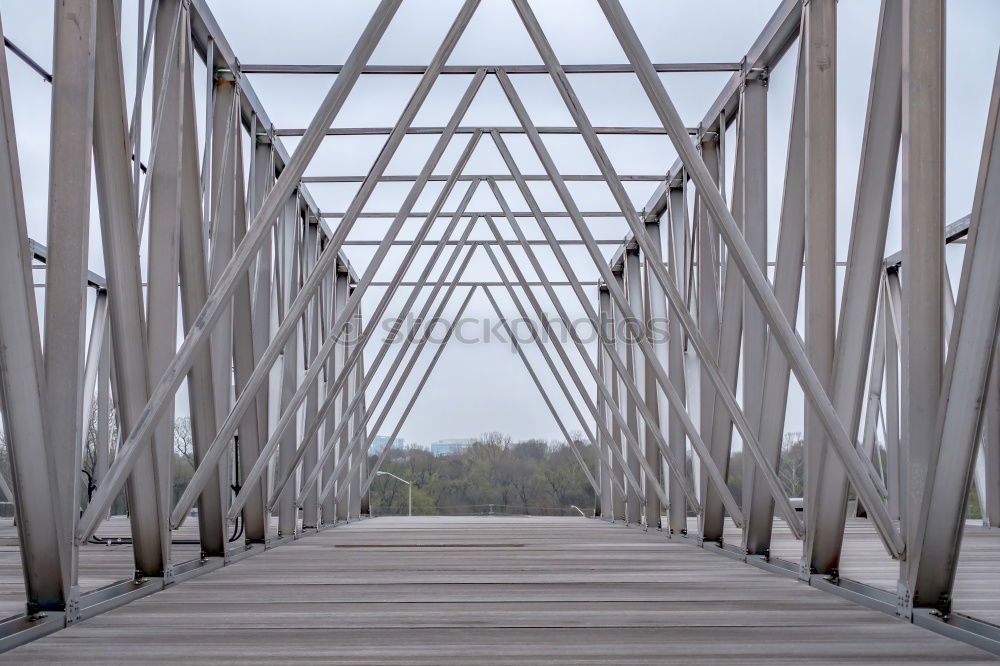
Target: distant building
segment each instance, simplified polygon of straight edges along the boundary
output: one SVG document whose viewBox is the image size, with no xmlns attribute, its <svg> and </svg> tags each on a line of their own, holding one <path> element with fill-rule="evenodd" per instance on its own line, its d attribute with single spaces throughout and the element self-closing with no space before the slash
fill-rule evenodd
<svg viewBox="0 0 1000 666">
<path fill-rule="evenodd" d="M 431 444 L 431 451 L 434 456 L 440 456 L 452 454 L 466 449 L 472 446 L 474 440 L 468 439 L 447 439 L 440 440 Z"/>
<path fill-rule="evenodd" d="M 376 435 L 369 450 L 369 454 L 379 454 L 384 450 L 389 441 L 389 437 L 384 435 Z M 399 450 L 404 449 L 405 439 L 397 437 L 392 447 Z"/>
</svg>

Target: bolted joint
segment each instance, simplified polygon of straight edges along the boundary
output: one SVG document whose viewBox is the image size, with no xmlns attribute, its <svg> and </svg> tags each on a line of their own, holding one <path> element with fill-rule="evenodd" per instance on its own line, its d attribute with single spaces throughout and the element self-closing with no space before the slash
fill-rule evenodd
<svg viewBox="0 0 1000 666">
<path fill-rule="evenodd" d="M 696 144 L 699 145 L 709 143 L 718 143 L 720 138 L 720 131 L 706 129 L 703 123 L 699 123 L 695 132 Z"/>
<path fill-rule="evenodd" d="M 745 71 L 744 76 L 744 83 L 759 82 L 766 87 L 768 85 L 769 77 L 769 69 L 766 67 L 762 68 L 752 68 Z"/>
<path fill-rule="evenodd" d="M 77 622 L 81 619 L 80 608 L 80 592 L 78 586 L 73 586 L 70 591 L 69 599 L 67 600 L 65 608 L 65 621 L 67 625 L 73 624 Z"/>
<path fill-rule="evenodd" d="M 907 619 L 912 619 L 913 615 L 913 606 L 911 593 L 905 582 L 900 581 L 897 585 L 897 593 L 896 614 L 900 617 Z"/>
</svg>

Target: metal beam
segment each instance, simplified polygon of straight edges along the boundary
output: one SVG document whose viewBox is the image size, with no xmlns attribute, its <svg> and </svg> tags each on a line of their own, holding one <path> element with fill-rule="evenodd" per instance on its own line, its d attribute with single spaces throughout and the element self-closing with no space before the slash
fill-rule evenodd
<svg viewBox="0 0 1000 666">
<path fill-rule="evenodd" d="M 185 3 L 180 0 L 161 0 L 154 25 L 152 88 L 154 113 L 148 174 L 140 204 L 139 223 L 141 227 L 148 209 L 148 246 L 146 302 L 146 350 L 147 380 L 151 386 L 161 379 L 174 357 L 177 347 L 179 242 L 181 195 L 184 83 L 185 70 L 191 67 L 187 25 L 188 17 Z M 171 468 L 173 464 L 174 391 L 161 402 L 160 418 L 150 429 L 154 463 L 157 476 L 159 540 L 149 539 L 145 546 L 140 545 L 141 537 L 132 536 L 137 559 L 142 551 L 160 547 L 162 561 L 154 558 L 138 567 L 151 575 L 163 570 L 169 578 L 171 541 L 166 529 L 165 518 L 172 500 Z"/>
<path fill-rule="evenodd" d="M 710 450 L 713 461 L 727 478 L 731 459 L 733 424 L 723 392 L 736 396 L 744 319 L 744 290 L 732 256 L 728 255 L 723 259 L 718 247 L 718 230 L 710 232 L 709 252 L 713 255 L 711 273 L 715 273 L 717 263 L 720 274 L 709 276 L 709 287 L 713 287 L 715 278 L 721 287 L 720 317 L 717 348 L 708 350 L 715 353 L 702 367 L 708 367 L 708 363 L 715 363 L 724 382 L 721 388 L 713 386 L 709 372 L 707 385 L 717 394 L 704 402 L 713 404 Z M 725 522 L 725 514 L 721 499 L 715 489 L 706 483 L 703 475 L 704 514 L 703 512 L 701 540 L 722 542 Z M 731 203 L 733 217 L 742 227 L 744 202 L 744 124 L 742 111 L 737 121 L 733 185 Z"/>
<path fill-rule="evenodd" d="M 618 211 L 584 211 L 579 214 L 585 218 L 622 218 L 622 213 Z M 397 217 L 398 212 L 364 212 L 357 215 L 358 219 L 380 219 L 387 218 L 391 219 Z M 467 217 L 501 217 L 505 214 L 501 211 L 467 211 L 463 214 Z M 564 211 L 549 211 L 540 213 L 546 218 L 569 218 L 570 214 Z M 323 212 L 320 217 L 327 219 L 345 218 L 348 214 L 343 212 Z M 427 212 L 410 212 L 407 218 L 423 218 L 431 214 Z M 440 218 L 449 218 L 455 215 L 454 211 L 446 212 L 442 211 L 435 214 Z M 513 216 L 528 218 L 534 215 L 530 212 L 514 212 Z"/>
<path fill-rule="evenodd" d="M 646 486 L 662 492 L 661 465 L 651 463 L 645 456 L 648 449 L 644 440 L 646 435 L 653 436 L 652 427 L 658 427 L 654 414 L 647 409 L 650 419 L 647 423 L 638 415 L 639 401 L 635 395 L 640 391 L 644 391 L 643 372 L 637 338 L 644 334 L 641 293 L 634 283 L 641 282 L 638 250 L 626 251 L 624 270 L 616 275 L 618 288 L 625 294 L 629 310 L 623 310 L 620 306 L 615 309 L 616 346 L 619 358 L 624 361 L 626 372 L 619 371 L 621 405 L 629 427 L 639 439 L 640 451 L 630 448 L 626 452 L 626 461 L 634 476 L 641 479 L 643 467 L 653 471 L 643 479 Z M 642 524 L 643 505 L 646 501 L 641 485 L 627 487 L 626 504 L 626 522 L 632 524 Z M 639 458 L 643 458 L 648 466 L 640 467 Z"/>
<path fill-rule="evenodd" d="M 941 241 L 944 233 L 945 179 L 945 0 L 904 1 L 902 12 L 902 82 L 902 245 L 904 261 L 901 268 L 902 294 L 902 438 L 907 444 L 906 468 L 908 476 L 906 499 L 908 504 L 905 534 L 908 548 L 918 548 L 919 522 L 928 481 L 933 477 L 933 466 L 941 444 L 938 427 L 938 411 L 944 377 L 944 245 Z M 910 579 L 919 560 L 907 558 L 900 573 Z"/>
<path fill-rule="evenodd" d="M 899 150 L 901 116 L 902 0 L 884 0 L 882 4 L 855 201 L 847 266 L 844 276 L 839 321 L 835 330 L 836 344 L 830 394 L 850 436 L 857 439 L 864 401 L 864 387 L 874 324 Z M 848 497 L 848 480 L 843 468 L 830 454 L 825 442 L 818 452 L 812 553 L 813 565 L 820 573 L 836 572 L 839 567 Z M 870 460 L 870 450 L 862 453 Z M 833 206 L 832 197 L 825 205 Z"/>
<path fill-rule="evenodd" d="M 45 405 L 43 368 L 37 309 L 31 273 L 20 169 L 14 125 L 9 78 L 5 52 L 0 55 L 0 207 L 0 276 L 4 288 L 0 290 L 0 402 L 11 463 L 11 476 L 28 616 L 34 616 L 46 610 L 62 611 L 71 592 L 64 587 L 62 550 L 56 526 L 61 517 L 51 450 L 44 446 Z"/>
<path fill-rule="evenodd" d="M 1000 63 L 998 59 L 981 163 L 974 199 L 969 241 L 965 257 L 937 412 L 938 424 L 933 437 L 925 486 L 910 489 L 911 502 L 921 498 L 919 512 L 911 515 L 908 526 L 915 536 L 908 554 L 908 598 L 900 600 L 909 608 L 930 608 L 950 614 L 971 478 L 983 425 L 986 399 L 1000 324 L 1000 263 L 996 259 L 1000 246 Z M 933 12 L 918 18 L 919 8 L 911 7 L 910 30 L 926 24 L 917 18 L 931 19 Z M 929 65 L 938 64 L 943 52 L 943 43 L 933 45 L 936 56 L 926 61 Z M 925 34 L 942 38 L 936 29 Z M 919 459 L 911 447 L 909 460 Z M 907 285 L 914 279 L 911 273 Z"/>
<path fill-rule="evenodd" d="M 28 238 L 28 245 L 34 260 L 46 265 L 48 264 L 48 248 L 43 244 L 30 238 Z M 86 273 L 86 280 L 87 286 L 97 289 L 107 289 L 107 284 L 106 279 L 102 276 L 88 269 Z"/>
<path fill-rule="evenodd" d="M 691 236 L 688 221 L 686 196 L 683 188 L 676 188 L 670 192 L 670 213 L 655 223 L 646 222 L 646 230 L 655 239 L 650 226 L 654 224 L 660 226 L 661 246 L 664 227 L 663 220 L 667 219 L 667 253 L 670 263 L 670 269 L 680 289 L 687 293 L 689 284 L 688 279 L 692 261 L 689 240 Z M 692 407 L 698 404 L 697 398 L 687 393 L 692 385 L 685 373 L 685 338 L 682 326 L 676 316 L 669 313 L 665 306 L 660 316 L 667 319 L 667 338 L 668 371 L 687 409 L 695 413 Z M 670 498 L 668 517 L 668 529 L 674 534 L 688 534 L 687 518 L 688 508 L 682 489 L 668 478 L 668 491 Z M 681 419 L 667 409 L 661 407 L 660 413 L 666 416 L 670 447 L 677 463 L 687 465 L 687 438 Z M 660 306 L 652 299 L 666 298 L 658 282 L 647 267 L 647 281 L 654 313 L 659 312 Z M 698 474 L 692 469 L 692 476 L 697 479 Z"/>
<path fill-rule="evenodd" d="M 149 388 L 147 362 L 146 318 L 141 280 L 140 250 L 125 110 L 122 58 L 114 3 L 98 2 L 97 54 L 95 61 L 94 162 L 105 268 L 107 274 L 113 359 L 112 376 L 123 440 L 135 431 Z M 166 535 L 160 504 L 159 482 L 151 444 L 152 427 L 137 440 L 132 469 L 122 471 L 118 486 L 127 480 L 129 517 L 137 570 L 141 576 L 162 576 L 167 565 L 160 542 Z M 77 531 L 77 543 L 87 540 L 105 517 L 118 490 L 111 492 L 107 478 L 95 493 L 88 508 L 93 513 L 87 522 L 82 516 Z M 103 507 L 95 507 L 93 499 L 106 491 L 109 498 Z"/>
<path fill-rule="evenodd" d="M 434 240 L 425 240 L 418 243 L 413 240 L 394 240 L 390 245 L 408 247 L 413 245 L 434 246 L 440 241 Z M 383 242 L 384 238 L 380 240 L 346 240 L 342 246 L 378 246 Z M 519 241 L 507 239 L 500 241 L 492 240 L 482 240 L 470 241 L 469 245 L 494 245 L 500 242 L 515 246 Z M 609 240 L 595 239 L 595 243 L 599 245 L 618 245 L 622 243 L 620 239 Z M 560 245 L 584 245 L 583 241 L 576 239 L 560 239 Z M 529 240 L 527 244 L 535 246 L 548 245 L 545 240 Z M 458 241 L 450 240 L 446 243 L 453 246 Z"/>
<path fill-rule="evenodd" d="M 309 176 L 301 178 L 303 183 L 349 183 L 362 182 L 368 177 L 365 175 L 331 175 L 327 176 Z M 513 181 L 512 177 L 504 174 L 464 174 L 458 179 L 465 182 L 490 178 L 500 181 Z M 619 179 L 623 181 L 638 182 L 658 182 L 664 179 L 662 175 L 650 175 L 620 175 Z M 575 174 L 564 176 L 564 180 L 575 182 L 603 182 L 602 176 L 598 175 Z M 384 175 L 378 181 L 383 182 L 415 182 L 420 175 Z M 544 182 L 549 180 L 548 176 L 542 174 L 524 175 L 525 180 L 536 182 Z M 440 174 L 428 177 L 428 182 L 443 182 L 448 180 L 449 176 Z M 488 128 L 482 131 L 489 131 Z"/>
<path fill-rule="evenodd" d="M 599 380 L 605 388 L 597 387 L 598 402 L 595 420 L 607 450 L 611 457 L 611 474 L 616 486 L 605 485 L 605 492 L 611 500 L 607 510 L 611 512 L 607 517 L 612 522 L 625 519 L 625 504 L 626 492 L 622 484 L 624 469 L 622 454 L 624 446 L 621 430 L 612 424 L 609 410 L 617 408 L 617 394 L 618 390 L 617 373 L 610 359 L 610 350 L 608 345 L 598 345 L 598 358 Z M 614 340 L 614 319 L 609 290 L 602 282 L 598 288 L 598 312 L 600 327 L 598 334 L 602 334 L 609 340 Z M 609 428 L 613 428 L 613 432 L 609 433 Z"/>
<path fill-rule="evenodd" d="M 198 174 L 198 145 L 196 130 L 193 76 L 189 67 L 184 70 L 184 114 L 182 125 L 181 209 L 179 236 L 179 268 L 182 317 L 185 333 L 189 330 L 204 304 L 208 291 L 208 258 L 205 242 L 207 220 L 203 216 L 201 183 Z M 202 461 L 206 450 L 216 433 L 217 419 L 213 370 L 213 350 L 206 345 L 188 373 L 188 398 L 194 460 L 196 465 Z M 218 556 L 224 554 L 224 528 L 222 518 L 222 498 L 220 484 L 213 484 L 199 499 L 199 535 L 203 552 Z"/>
<path fill-rule="evenodd" d="M 837 122 L 836 111 L 837 89 L 837 0 L 812 0 L 804 7 L 805 41 L 805 222 L 806 228 L 804 300 L 805 304 L 805 347 L 810 365 L 823 389 L 832 395 L 833 367 L 836 342 L 836 208 Z M 831 556 L 831 542 L 840 528 L 827 520 L 822 520 L 822 531 L 816 527 L 821 514 L 835 510 L 826 504 L 835 500 L 820 494 L 820 477 L 830 470 L 820 468 L 823 451 L 828 448 L 820 418 L 814 406 L 807 405 L 804 419 L 806 456 L 805 485 L 805 516 L 810 528 L 806 534 L 801 565 L 805 572 L 836 576 L 839 552 Z M 844 426 L 852 445 L 856 440 L 846 422 Z M 876 496 L 870 501 L 881 501 Z"/>
<path fill-rule="evenodd" d="M 666 132 L 662 127 L 628 126 L 599 126 L 594 129 L 600 135 L 665 136 Z M 393 127 L 331 127 L 326 130 L 326 136 L 368 136 L 387 135 L 392 132 Z M 469 134 L 478 130 L 485 131 L 496 130 L 503 134 L 524 134 L 523 128 L 515 126 L 482 126 L 469 125 L 461 126 L 455 132 L 459 134 Z M 541 134 L 578 135 L 580 130 L 571 126 L 543 126 L 538 128 Z M 410 127 L 406 133 L 410 135 L 430 135 L 443 133 L 444 128 L 436 126 Z M 273 136 L 299 137 L 304 134 L 305 128 L 281 128 L 273 130 Z M 688 133 L 693 135 L 701 133 L 700 128 L 688 128 Z M 665 176 L 657 176 L 661 181 Z"/>
<path fill-rule="evenodd" d="M 47 220 L 48 256 L 44 305 L 44 334 L 45 440 L 35 444 L 47 448 L 53 462 L 59 510 L 55 530 L 58 535 L 64 589 L 72 592 L 71 604 L 76 602 L 76 551 L 71 540 L 78 516 L 82 438 L 85 431 L 82 391 L 84 374 L 87 289 L 86 276 L 88 263 L 94 94 L 94 64 L 96 45 L 96 0 L 65 0 L 55 4 L 53 51 L 53 74 Z"/>
<path fill-rule="evenodd" d="M 768 259 L 768 208 L 767 204 L 768 186 L 768 83 L 767 72 L 748 72 L 741 103 L 742 113 L 741 130 L 743 141 L 740 165 L 742 170 L 741 181 L 743 224 L 744 235 L 761 270 L 766 274 Z M 742 378 L 743 407 L 751 428 L 760 441 L 761 433 L 760 428 L 763 415 L 763 388 L 767 346 L 767 329 L 763 315 L 750 296 L 740 289 L 743 300 L 743 341 L 741 378 Z M 748 507 L 757 481 L 756 464 L 751 456 L 743 456 L 743 494 L 741 507 Z"/>
<path fill-rule="evenodd" d="M 298 64 L 240 64 L 240 71 L 245 74 L 340 74 L 346 65 L 332 64 L 302 65 Z M 714 72 L 737 71 L 740 67 L 740 63 L 660 63 L 653 65 L 657 72 Z M 567 66 L 567 72 L 574 74 L 613 74 L 630 73 L 634 71 L 631 65 L 627 64 L 583 64 Z M 364 68 L 363 74 L 397 75 L 401 74 L 416 75 L 424 74 L 429 67 L 423 65 L 372 65 Z M 442 68 L 441 74 L 473 74 L 480 69 L 490 70 L 501 66 L 484 64 L 482 65 L 453 65 Z M 532 65 L 511 65 L 502 67 L 514 74 L 547 74 L 544 66 Z"/>
<path fill-rule="evenodd" d="M 775 297 L 789 322 L 796 322 L 801 288 L 805 239 L 804 185 L 805 79 L 805 44 L 800 42 L 797 56 L 795 85 L 792 103 L 773 283 Z M 774 336 L 768 335 L 765 362 L 759 438 L 770 469 L 778 470 L 781 455 L 789 386 L 789 365 Z M 744 546 L 748 555 L 769 557 L 775 507 L 769 492 L 754 481 L 751 497 L 745 507 L 747 518 L 743 538 Z"/>
</svg>

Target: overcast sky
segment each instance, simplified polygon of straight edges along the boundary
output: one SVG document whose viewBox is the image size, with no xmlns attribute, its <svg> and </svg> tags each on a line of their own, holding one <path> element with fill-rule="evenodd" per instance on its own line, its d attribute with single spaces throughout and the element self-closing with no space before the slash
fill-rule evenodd
<svg viewBox="0 0 1000 666">
<path fill-rule="evenodd" d="M 518 438 L 558 439 L 560 433 L 508 343 L 449 344 L 400 435 L 424 446 L 437 439 L 470 437 L 497 429 Z M 373 0 L 286 0 L 208 0 L 241 63 L 343 63 L 377 3 Z M 1000 4 L 994 0 L 953 0 L 948 3 L 947 221 L 969 213 L 1000 39 Z M 738 62 L 778 5 L 777 0 L 625 0 L 624 5 L 654 62 Z M 879 5 L 875 0 L 839 0 L 838 87 L 838 248 L 841 260 L 846 253 Z M 50 87 L 16 59 L 8 57 L 30 235 L 45 241 Z M 621 63 L 627 61 L 593 0 L 535 0 L 532 5 L 562 63 Z M 508 0 L 484 0 L 448 64 L 536 64 L 541 62 Z M 372 58 L 372 64 L 427 64 L 461 5 L 460 0 L 406 0 Z M 659 125 L 648 101 L 632 75 L 574 75 L 570 78 L 594 125 Z M 768 230 L 772 257 L 776 242 L 796 47 L 772 70 L 768 95 Z M 277 128 L 306 127 L 334 76 L 250 75 L 251 82 Z M 363 76 L 334 124 L 341 127 L 392 126 L 420 78 L 416 76 Z M 47 68 L 51 68 L 51 3 L 0 0 L 4 33 Z M 665 137 L 601 136 L 619 173 L 663 175 L 677 156 Z M 363 175 L 370 167 L 385 137 L 327 137 L 306 175 Z M 726 73 L 661 74 L 687 125 L 696 125 L 730 74 Z M 537 125 L 569 125 L 573 122 L 547 76 L 513 76 L 514 83 Z M 481 127 L 518 124 L 496 81 L 490 76 L 462 123 Z M 444 125 L 471 77 L 442 76 L 413 124 Z M 581 139 L 571 136 L 546 136 L 546 142 L 563 174 L 599 173 Z M 419 172 L 436 137 L 410 136 L 404 142 L 386 173 L 410 176 Z M 358 185 L 314 184 L 308 187 L 323 212 L 345 211 Z M 606 186 L 593 183 L 570 184 L 582 210 L 615 210 Z M 465 172 L 477 174 L 507 173 L 491 141 L 483 140 Z M 365 211 L 393 211 L 399 206 L 410 184 L 380 185 Z M 133 95 L 135 24 L 134 3 L 125 3 L 124 32 L 128 95 Z M 504 135 L 524 174 L 544 173 L 523 135 Z M 578 427 L 536 351 L 528 353 L 570 429 Z M 597 239 L 620 240 L 628 230 L 621 219 L 590 219 L 590 228 Z M 579 279 L 595 281 L 599 273 L 579 245 L 565 248 Z M 349 235 L 352 240 L 381 240 L 389 222 L 362 218 Z M 495 279 L 496 272 L 481 249 L 466 270 L 468 279 Z M 565 210 L 550 186 L 534 182 L 531 187 L 545 210 Z M 458 135 L 435 173 L 448 174 L 469 137 Z M 351 246 L 344 251 L 359 273 L 367 266 L 375 248 Z M 479 292 L 469 305 L 468 316 L 496 321 L 488 300 Z M 791 393 L 787 430 L 801 430 L 801 398 L 796 386 Z M 637 208 L 643 208 L 656 183 L 625 183 Z M 92 270 L 104 272 L 96 217 L 90 251 Z M 898 186 L 887 252 L 900 248 Z M 496 200 L 482 187 L 469 207 L 474 210 L 497 210 Z M 560 300 L 573 318 L 584 314 L 569 289 L 559 288 Z M 406 248 L 395 248 L 377 279 L 390 278 Z M 559 238 L 577 238 L 569 219 L 549 220 Z M 551 254 L 538 250 L 548 277 L 564 280 Z M 510 182 L 500 185 L 514 209 L 526 207 Z M 441 188 L 432 182 L 416 207 L 425 211 Z M 384 290 L 372 287 L 362 307 L 371 312 Z M 380 431 L 388 435 L 404 403 L 401 399 Z M 962 249 L 955 248 L 948 257 L 957 282 Z M 508 316 L 516 316 L 508 295 L 493 291 Z M 519 220 L 529 238 L 542 238 L 535 222 Z M 422 219 L 411 219 L 401 237 L 412 238 Z M 489 229 L 480 221 L 471 238 L 490 238 Z M 415 278 L 429 253 L 428 248 L 407 274 Z M 525 256 L 515 250 L 518 265 L 533 277 Z M 446 208 L 451 210 L 465 192 L 460 184 Z M 466 289 L 458 289 L 448 312 L 454 312 Z M 178 413 L 186 413 L 186 395 L 178 393 Z M 378 372 L 368 394 L 371 400 L 383 376 Z M 435 225 L 430 238 L 438 238 L 447 220 Z M 367 349 L 370 359 L 381 342 L 381 335 Z M 398 309 L 407 294 L 399 294 L 389 310 Z M 538 292 L 545 309 L 555 314 L 546 296 Z M 204 104 L 204 91 L 197 87 L 198 105 Z M 284 139 L 291 152 L 297 140 Z M 508 225 L 497 222 L 510 238 Z"/>
</svg>

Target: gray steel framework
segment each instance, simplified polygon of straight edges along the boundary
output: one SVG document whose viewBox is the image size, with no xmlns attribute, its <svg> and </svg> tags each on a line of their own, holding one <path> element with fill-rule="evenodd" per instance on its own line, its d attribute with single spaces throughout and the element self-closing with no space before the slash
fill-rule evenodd
<svg viewBox="0 0 1000 666">
<path fill-rule="evenodd" d="M 971 214 L 948 226 L 944 219 L 945 0 L 882 0 L 846 261 L 837 261 L 837 3 L 833 0 L 783 0 L 740 63 L 653 63 L 619 0 L 596 0 L 627 63 L 563 65 L 527 0 L 511 0 L 542 65 L 446 64 L 481 2 L 464 0 L 428 65 L 368 64 L 403 0 L 381 0 L 343 65 L 242 65 L 204 0 L 156 0 L 138 4 L 135 98 L 127 97 L 120 8 L 115 0 L 68 0 L 55 4 L 52 74 L 7 40 L 7 49 L 52 84 L 51 155 L 45 244 L 28 239 L 6 55 L 0 56 L 0 282 L 0 414 L 10 459 L 10 483 L 0 472 L 0 492 L 15 504 L 26 597 L 25 614 L 0 622 L 2 650 L 182 580 L 367 513 L 366 493 L 474 296 L 487 300 L 595 494 L 595 516 L 663 531 L 1000 652 L 1000 630 L 954 611 L 952 594 L 971 487 L 976 487 L 985 525 L 1000 526 L 1000 364 L 994 364 L 1000 321 L 1000 61 L 996 74 Z M 135 565 L 119 585 L 81 591 L 78 556 L 126 489 Z M 634 75 L 661 124 L 593 126 L 574 86 L 580 75 Z M 308 128 L 274 128 L 248 76 L 337 74 Z M 899 560 L 899 589 L 881 592 L 839 577 L 847 511 L 869 517 L 889 557 Z M 395 126 L 340 127 L 337 118 L 361 76 L 410 75 L 419 80 Z M 778 473 L 792 375 L 805 393 L 805 512 L 797 512 Z M 730 72 L 731 76 L 697 127 L 683 124 L 660 73 Z M 601 136 L 668 137 L 679 158 L 660 173 L 618 173 Z M 344 175 L 305 174 L 322 142 L 367 135 L 382 146 L 368 172 Z M 775 254 L 768 254 L 768 126 L 784 114 L 790 127 Z M 195 474 L 174 502 L 171 428 L 178 388 L 187 383 Z M 512 79 L 548 75 L 573 124 L 537 127 Z M 413 125 L 440 75 L 472 77 L 445 126 Z M 487 77 L 496 80 L 518 123 L 513 126 L 478 126 L 465 118 Z M 560 173 L 543 135 L 577 136 L 597 164 L 597 173 Z M 433 147 L 418 174 L 386 173 L 408 135 L 433 135 Z M 785 58 L 795 61 L 795 89 L 789 111 L 768 104 L 769 73 Z M 196 506 L 201 557 L 177 562 L 170 538 Z M 331 182 L 361 184 L 343 211 L 320 210 L 309 190 Z M 898 161 L 902 172 L 902 252 L 884 256 Z M 803 542 L 800 562 L 771 557 L 771 532 L 777 519 Z M 607 210 L 582 210 L 567 183 L 598 183 L 614 200 Z M 373 346 L 382 319 L 399 297 L 416 323 Z M 107 277 L 87 270 L 92 184 Z M 410 186 L 397 211 L 374 212 L 368 204 L 380 182 Z M 494 143 L 504 165 L 498 174 L 466 170 L 481 140 Z M 544 173 L 525 174 L 506 143 L 509 135 L 523 135 Z M 461 289 L 457 313 L 422 370 L 430 334 Z M 86 502 L 78 471 L 87 447 L 94 446 L 96 489 Z M 571 324 L 565 287 L 598 335 L 587 344 Z M 518 316 L 531 322 L 529 341 L 517 340 L 499 299 L 500 287 Z M 399 403 L 405 405 L 386 446 L 373 461 L 368 449 Z M 947 243 L 964 244 L 963 271 L 953 287 L 944 262 Z M 730 491 L 730 462 L 737 437 L 743 448 L 742 497 Z M 529 182 L 548 182 L 563 209 L 543 210 Z M 657 183 L 649 202 L 637 211 L 625 183 Z M 594 238 L 599 219 L 627 224 L 626 238 Z M 361 276 L 344 254 L 357 245 L 375 248 Z M 465 276 L 476 254 L 486 257 L 496 276 Z M 390 221 L 374 240 L 351 235 L 379 218 Z M 525 207 L 514 211 L 499 183 L 512 183 Z M 435 173 L 450 146 L 461 150 L 449 173 Z M 726 519 L 743 530 L 737 544 L 722 538 Z M 496 200 L 489 210 L 472 204 L 477 191 Z M 587 251 L 583 264 L 566 256 L 571 245 Z M 87 436 L 91 413 L 98 415 L 94 441 Z M 416 203 L 433 190 L 437 195 L 424 211 Z M 196 80 L 197 60 L 206 64 L 207 80 Z M 280 137 L 301 138 L 291 154 Z M 806 317 L 796 328 L 801 293 Z"/>
</svg>

